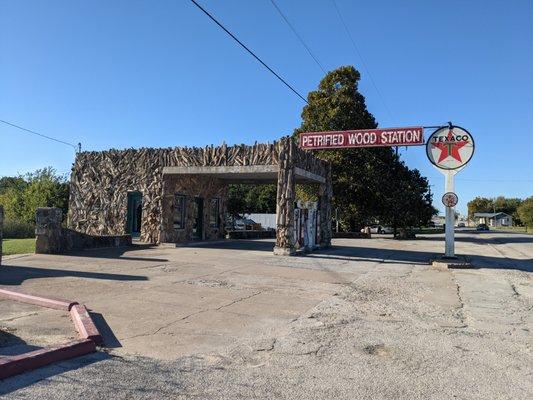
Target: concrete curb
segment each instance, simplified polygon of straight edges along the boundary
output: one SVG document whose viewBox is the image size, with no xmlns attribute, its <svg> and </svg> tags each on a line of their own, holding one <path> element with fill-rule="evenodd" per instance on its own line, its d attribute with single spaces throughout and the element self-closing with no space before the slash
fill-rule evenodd
<svg viewBox="0 0 533 400">
<path fill-rule="evenodd" d="M 70 314 L 73 321 L 76 329 L 82 339 L 88 339 L 99 345 L 103 343 L 103 339 L 101 335 L 90 316 L 87 309 L 84 305 L 75 304 L 70 310 Z"/>
<path fill-rule="evenodd" d="M 41 296 L 31 295 L 20 292 L 10 289 L 0 288 L 0 298 L 4 298 L 25 303 L 32 304 L 48 308 L 66 311 L 70 311 L 72 306 L 78 304 L 77 302 L 62 299 L 52 298 L 46 298 Z"/>
<path fill-rule="evenodd" d="M 0 379 L 4 379 L 14 375 L 22 373 L 57 362 L 88 354 L 93 352 L 97 349 L 95 344 L 92 340 L 86 339 L 84 340 L 78 340 L 70 342 L 57 346 L 45 348 L 15 356 L 10 356 L 0 359 Z"/>
<path fill-rule="evenodd" d="M 79 337 L 77 340 L 60 345 L 41 349 L 14 356 L 9 356 L 0 358 L 0 379 L 2 379 L 47 365 L 53 363 L 84 355 L 96 351 L 96 345 L 103 345 L 103 339 L 92 319 L 86 307 L 76 302 L 60 299 L 48 298 L 26 294 L 15 290 L 0 288 L 0 298 L 32 304 L 40 306 L 69 312 Z"/>
</svg>

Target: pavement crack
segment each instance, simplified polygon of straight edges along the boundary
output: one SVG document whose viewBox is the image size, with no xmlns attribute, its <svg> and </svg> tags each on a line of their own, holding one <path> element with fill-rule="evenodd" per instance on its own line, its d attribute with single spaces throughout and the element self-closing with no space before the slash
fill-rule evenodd
<svg viewBox="0 0 533 400">
<path fill-rule="evenodd" d="M 214 309 L 215 310 L 220 310 L 224 308 L 251 298 L 261 294 L 265 292 L 266 291 L 260 291 L 251 295 L 243 297 L 239 299 L 233 301 L 227 304 L 226 304 Z"/>
<path fill-rule="evenodd" d="M 155 335 L 159 333 L 163 330 L 179 322 L 186 320 L 191 317 L 207 312 L 212 311 L 218 311 L 224 308 L 251 298 L 263 293 L 267 291 L 259 291 L 247 296 L 242 297 L 220 306 L 216 308 L 209 308 L 200 310 L 189 314 L 174 320 L 166 324 L 159 327 L 155 330 L 150 332 L 140 334 L 120 339 L 124 340 L 148 336 Z"/>
<path fill-rule="evenodd" d="M 452 278 L 454 283 L 456 286 L 456 294 L 459 302 L 459 306 L 456 309 L 457 315 L 461 322 L 466 327 L 468 326 L 466 322 L 466 317 L 464 312 L 465 310 L 465 304 L 461 294 L 461 288 L 454 275 Z"/>
<path fill-rule="evenodd" d="M 22 318 L 24 318 L 37 315 L 39 314 L 37 312 L 33 312 L 31 313 L 25 314 L 10 318 L 5 318 L 0 319 L 0 322 L 7 322 L 16 320 Z"/>
</svg>

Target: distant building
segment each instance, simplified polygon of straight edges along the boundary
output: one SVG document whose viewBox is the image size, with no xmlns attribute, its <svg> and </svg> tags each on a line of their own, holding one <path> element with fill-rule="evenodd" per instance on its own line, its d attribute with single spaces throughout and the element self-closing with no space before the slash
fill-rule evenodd
<svg viewBox="0 0 533 400">
<path fill-rule="evenodd" d="M 513 226 L 512 216 L 502 212 L 495 213 L 474 213 L 474 222 L 481 224 L 483 223 L 489 226 L 502 227 Z"/>
<path fill-rule="evenodd" d="M 445 223 L 445 217 L 440 215 L 435 215 L 437 216 L 433 216 L 431 220 L 434 225 L 434 226 L 439 227 L 443 226 Z"/>
</svg>

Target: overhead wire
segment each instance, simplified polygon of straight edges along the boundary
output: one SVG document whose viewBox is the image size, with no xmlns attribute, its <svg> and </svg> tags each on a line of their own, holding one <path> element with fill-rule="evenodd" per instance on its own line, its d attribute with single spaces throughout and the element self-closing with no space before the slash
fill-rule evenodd
<svg viewBox="0 0 533 400">
<path fill-rule="evenodd" d="M 73 147 L 77 151 L 81 148 L 81 144 L 76 145 L 47 135 L 34 131 L 4 120 L 0 119 L 0 122 L 28 133 L 36 135 L 43 138 L 57 142 L 63 144 Z"/>
<path fill-rule="evenodd" d="M 384 106 L 392 121 L 396 121 L 392 113 L 378 87 L 374 80 L 374 79 L 354 39 L 347 26 L 335 0 L 331 0 L 338 16 L 340 20 L 356 54 L 360 59 L 363 66 L 377 94 Z"/>
<path fill-rule="evenodd" d="M 277 11 L 281 17 L 289 27 L 305 49 L 310 56 L 322 71 L 325 75 L 327 72 L 317 58 L 313 53 L 310 48 L 299 34 L 291 23 L 274 0 L 269 0 L 273 6 Z"/>
<path fill-rule="evenodd" d="M 307 99 L 303 96 L 292 86 L 283 78 L 270 67 L 258 56 L 232 33 L 220 22 L 196 1 L 194 0 L 189 0 L 198 8 L 214 22 L 227 34 L 243 48 L 251 55 L 260 63 L 279 80 L 288 88 L 301 99 L 308 104 Z"/>
</svg>

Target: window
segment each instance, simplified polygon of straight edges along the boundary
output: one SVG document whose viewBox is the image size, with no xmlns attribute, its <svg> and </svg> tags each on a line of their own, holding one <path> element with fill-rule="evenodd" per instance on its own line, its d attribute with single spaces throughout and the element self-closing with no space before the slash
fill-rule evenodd
<svg viewBox="0 0 533 400">
<path fill-rule="evenodd" d="M 218 228 L 219 226 L 219 200 L 218 198 L 214 198 L 210 200 L 210 214 L 209 212 L 210 219 L 210 226 L 213 228 Z"/>
<path fill-rule="evenodd" d="M 185 195 L 175 194 L 174 205 L 173 219 L 174 229 L 185 229 Z"/>
</svg>

